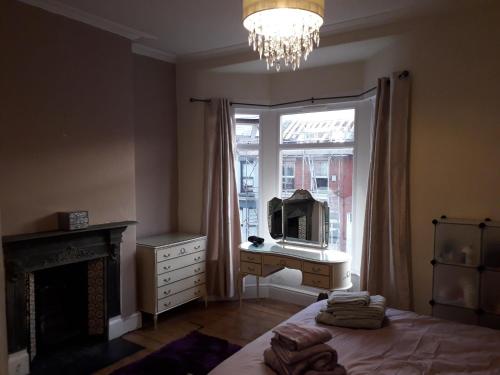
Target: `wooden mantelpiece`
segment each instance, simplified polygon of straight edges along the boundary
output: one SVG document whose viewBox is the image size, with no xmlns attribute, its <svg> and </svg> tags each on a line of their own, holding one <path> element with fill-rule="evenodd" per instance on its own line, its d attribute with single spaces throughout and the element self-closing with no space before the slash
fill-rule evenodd
<svg viewBox="0 0 500 375">
<path fill-rule="evenodd" d="M 28 330 L 26 318 L 26 282 L 28 274 L 37 271 L 78 262 L 86 262 L 101 258 L 105 259 L 106 265 L 105 269 L 106 275 L 105 282 L 107 319 L 120 314 L 120 246 L 122 239 L 122 235 L 127 227 L 136 223 L 135 221 L 125 221 L 91 226 L 85 229 L 70 231 L 54 231 L 8 236 L 2 237 L 6 275 L 6 288 L 9 354 L 24 349 L 28 346 Z"/>
</svg>

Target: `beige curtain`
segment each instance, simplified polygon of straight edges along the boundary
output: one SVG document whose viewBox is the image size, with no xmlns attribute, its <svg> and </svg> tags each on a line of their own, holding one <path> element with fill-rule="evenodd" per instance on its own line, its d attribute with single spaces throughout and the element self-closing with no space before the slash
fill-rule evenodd
<svg viewBox="0 0 500 375">
<path fill-rule="evenodd" d="M 2 246 L 1 235 L 0 236 L 0 375 L 7 375 L 8 352 L 7 345 L 7 338 L 6 315 L 6 311 L 5 288 L 6 288 Z M 0 224 L 0 235 L 1 233 L 1 222 Z"/>
<path fill-rule="evenodd" d="M 205 162 L 203 187 L 204 191 L 203 231 L 207 236 L 207 288 L 210 295 L 221 297 L 234 297 L 238 290 L 236 286 L 239 263 L 239 247 L 241 239 L 237 189 L 235 177 L 234 156 L 233 147 L 234 135 L 230 105 L 227 99 L 212 99 L 206 107 L 204 135 L 205 139 Z"/>
<path fill-rule="evenodd" d="M 361 271 L 361 289 L 367 290 L 372 294 L 380 294 L 386 296 L 389 306 L 401 309 L 412 309 L 411 256 L 410 237 L 409 192 L 409 124 L 410 78 L 408 72 L 398 72 L 391 75 L 391 78 L 380 78 L 378 82 L 372 149 L 372 154 L 369 174 Z"/>
</svg>

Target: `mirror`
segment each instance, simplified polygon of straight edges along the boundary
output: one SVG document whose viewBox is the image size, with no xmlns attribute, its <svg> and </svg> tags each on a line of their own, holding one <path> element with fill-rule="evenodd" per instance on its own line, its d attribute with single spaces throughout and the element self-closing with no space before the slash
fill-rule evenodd
<svg viewBox="0 0 500 375">
<path fill-rule="evenodd" d="M 274 239 L 280 239 L 284 242 L 299 243 L 323 247 L 328 247 L 329 219 L 329 211 L 327 202 L 317 202 L 307 190 L 296 190 L 290 198 L 282 200 L 276 197 L 268 202 L 268 223 L 270 235 Z"/>
</svg>

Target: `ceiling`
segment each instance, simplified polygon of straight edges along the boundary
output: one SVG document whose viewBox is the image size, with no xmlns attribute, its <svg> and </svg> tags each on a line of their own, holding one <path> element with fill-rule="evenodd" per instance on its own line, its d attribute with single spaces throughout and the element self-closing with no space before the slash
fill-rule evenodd
<svg viewBox="0 0 500 375">
<path fill-rule="evenodd" d="M 218 52 L 245 48 L 247 44 L 247 34 L 241 23 L 242 1 L 238 0 L 35 0 L 21 0 L 21 1 L 69 16 L 97 26 L 104 23 L 116 27 L 122 26 L 136 32 L 133 38 L 141 47 L 152 48 L 174 59 L 198 55 L 205 55 Z M 435 7 L 441 0 L 326 0 L 325 23 L 321 33 L 330 33 L 340 29 L 365 26 L 381 20 L 387 20 L 398 14 L 421 11 L 422 9 Z M 327 50 L 323 57 L 329 55 Z"/>
</svg>

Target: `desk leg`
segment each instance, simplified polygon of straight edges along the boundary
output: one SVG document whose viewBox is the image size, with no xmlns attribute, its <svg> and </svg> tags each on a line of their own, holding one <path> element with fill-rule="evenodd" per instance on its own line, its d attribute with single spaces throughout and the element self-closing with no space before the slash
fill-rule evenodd
<svg viewBox="0 0 500 375">
<path fill-rule="evenodd" d="M 259 280 L 259 276 L 256 276 L 256 280 L 257 292 L 257 299 L 261 298 L 260 297 L 260 289 Z"/>
<path fill-rule="evenodd" d="M 238 279 L 239 295 L 240 309 L 242 306 L 242 302 L 243 284 L 243 277 L 244 277 L 242 273 L 240 272 L 238 275 Z"/>
</svg>

